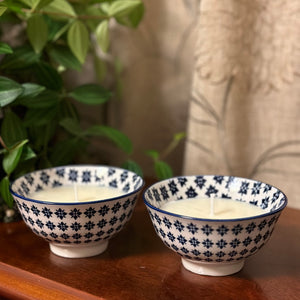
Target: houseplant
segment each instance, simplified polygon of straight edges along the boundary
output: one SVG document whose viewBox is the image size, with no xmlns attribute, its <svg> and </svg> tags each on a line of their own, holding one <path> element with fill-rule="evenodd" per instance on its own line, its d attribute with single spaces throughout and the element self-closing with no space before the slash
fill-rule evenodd
<svg viewBox="0 0 300 300">
<path fill-rule="evenodd" d="M 88 54 L 92 55 L 97 66 L 100 62 L 100 58 L 96 54 L 97 46 L 105 53 L 109 47 L 109 21 L 114 20 L 119 24 L 125 26 L 136 27 L 142 18 L 144 9 L 141 0 L 121 1 L 100 1 L 96 0 L 88 1 L 44 0 L 5 0 L 0 3 L 1 25 L 1 35 L 0 52 L 2 56 L 0 64 L 1 75 L 0 80 L 1 132 L 0 142 L 2 147 L 0 152 L 2 161 L 0 189 L 6 213 L 1 215 L 1 219 L 8 220 L 14 215 L 12 209 L 14 205 L 13 200 L 9 192 L 9 183 L 11 179 L 36 168 L 40 168 L 72 162 L 78 152 L 87 146 L 89 139 L 98 136 L 107 138 L 123 151 L 130 155 L 132 148 L 132 144 L 128 137 L 118 130 L 104 124 L 96 124 L 88 128 L 82 128 L 80 122 L 80 114 L 75 102 L 88 106 L 103 105 L 111 98 L 112 92 L 99 84 L 88 84 L 77 86 L 71 90 L 67 89 L 65 76 L 66 70 L 74 70 L 80 72 Z M 18 37 L 14 42 L 12 32 L 18 30 Z M 138 167 L 135 163 L 130 162 L 131 168 Z"/>
<path fill-rule="evenodd" d="M 0 28 L 1 32 L 0 53 L 0 96 L 1 120 L 0 143 L 2 147 L 0 151 L 2 166 L 0 170 L 0 191 L 2 200 L 0 212 L 0 220 L 9 221 L 15 218 L 14 203 L 9 191 L 10 181 L 24 173 L 37 169 L 74 162 L 78 153 L 82 153 L 92 138 L 104 138 L 112 142 L 130 157 L 133 148 L 131 140 L 120 131 L 107 125 L 103 120 L 86 128 L 82 127 L 79 104 L 85 106 L 106 105 L 114 91 L 98 84 L 86 84 L 77 86 L 70 89 L 66 83 L 65 74 L 71 71 L 79 73 L 86 62 L 87 56 L 92 57 L 98 77 L 103 77 L 104 63 L 97 53 L 108 52 L 110 40 L 110 23 L 114 22 L 121 26 L 137 27 L 143 17 L 144 7 L 140 0 L 76 0 L 72 1 L 60 0 L 5 0 L 0 3 Z M 148 151 L 147 154 L 153 159 L 155 171 L 159 179 L 172 176 L 172 168 L 162 160 L 178 143 L 183 136 L 178 133 L 164 151 Z M 141 174 L 141 169 L 137 163 L 129 158 L 122 166 Z M 16 39 L 13 32 L 17 32 Z"/>
</svg>

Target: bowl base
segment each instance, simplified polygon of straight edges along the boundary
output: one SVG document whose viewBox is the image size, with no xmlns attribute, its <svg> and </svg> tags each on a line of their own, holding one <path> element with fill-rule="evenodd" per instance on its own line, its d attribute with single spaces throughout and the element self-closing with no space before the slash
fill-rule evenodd
<svg viewBox="0 0 300 300">
<path fill-rule="evenodd" d="M 197 261 L 193 261 L 188 259 L 182 258 L 182 263 L 185 268 L 190 271 L 194 273 L 202 275 L 217 276 L 224 276 L 236 273 L 242 269 L 244 265 L 244 260 L 236 261 L 238 262 L 224 263 L 214 263 Z"/>
<path fill-rule="evenodd" d="M 101 241 L 96 243 L 74 245 L 59 243 L 51 243 L 49 244 L 51 252 L 59 256 L 69 258 L 81 258 L 95 256 L 104 252 L 106 249 L 108 245 L 108 241 L 106 239 L 105 241 Z"/>
</svg>

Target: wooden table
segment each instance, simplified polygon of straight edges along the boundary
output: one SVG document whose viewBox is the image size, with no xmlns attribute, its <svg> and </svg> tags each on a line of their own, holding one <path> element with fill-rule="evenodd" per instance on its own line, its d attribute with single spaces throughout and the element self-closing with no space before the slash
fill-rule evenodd
<svg viewBox="0 0 300 300">
<path fill-rule="evenodd" d="M 105 253 L 94 257 L 81 259 L 69 259 L 56 256 L 50 252 L 48 243 L 31 232 L 22 221 L 8 224 L 0 224 L 0 299 L 103 299 L 111 300 L 144 299 L 216 299 L 220 300 L 233 299 L 244 300 L 248 299 L 293 300 L 300 300 L 300 210 L 286 208 L 282 214 L 267 245 L 256 254 L 247 260 L 243 269 L 239 273 L 224 277 L 212 277 L 193 274 L 182 267 L 180 257 L 164 245 L 155 233 L 141 196 L 132 218 L 123 230 L 110 241 L 108 249 Z"/>
</svg>

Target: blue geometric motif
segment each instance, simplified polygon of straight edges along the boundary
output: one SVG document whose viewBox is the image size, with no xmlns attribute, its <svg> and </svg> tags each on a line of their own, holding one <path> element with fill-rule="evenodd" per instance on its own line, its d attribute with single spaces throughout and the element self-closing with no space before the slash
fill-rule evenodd
<svg viewBox="0 0 300 300">
<path fill-rule="evenodd" d="M 202 245 L 206 248 L 211 248 L 212 247 L 214 243 L 210 240 L 209 239 L 205 239 L 204 241 L 203 239 Z"/>
<path fill-rule="evenodd" d="M 72 182 L 77 182 L 78 172 L 77 170 L 71 169 L 69 172 L 69 180 Z"/>
<path fill-rule="evenodd" d="M 168 232 L 167 236 L 171 242 L 174 242 L 175 238 L 175 236 L 170 232 Z"/>
<path fill-rule="evenodd" d="M 197 176 L 195 180 L 196 186 L 200 188 L 201 189 L 205 186 L 206 178 L 205 180 L 203 176 Z"/>
<path fill-rule="evenodd" d="M 185 193 L 188 199 L 189 198 L 194 198 L 198 196 L 198 195 L 194 188 L 193 187 L 189 187 Z"/>
<path fill-rule="evenodd" d="M 242 232 L 243 228 L 240 224 L 238 224 L 234 226 L 232 230 L 233 234 L 236 235 L 240 234 Z"/>
<path fill-rule="evenodd" d="M 48 218 L 48 219 L 52 217 L 53 212 L 48 208 L 44 207 L 42 210 L 43 215 Z"/>
<path fill-rule="evenodd" d="M 76 208 L 72 210 L 71 211 L 69 214 L 72 218 L 76 220 L 76 219 L 80 218 L 80 217 L 82 213 Z"/>
<path fill-rule="evenodd" d="M 168 220 L 165 216 L 163 219 L 163 221 L 164 223 L 167 228 L 170 229 L 172 225 L 172 224 L 169 220 L 169 218 Z"/>
<path fill-rule="evenodd" d="M 218 248 L 223 249 L 221 248 L 225 248 L 228 243 L 227 244 L 226 240 L 220 239 L 222 240 L 217 241 L 216 246 L 217 244 Z"/>
<path fill-rule="evenodd" d="M 50 177 L 47 173 L 43 171 L 42 173 L 41 171 L 40 180 L 46 185 L 48 185 Z"/>
<path fill-rule="evenodd" d="M 240 194 L 244 194 L 246 195 L 248 191 L 249 186 L 249 182 L 244 182 L 246 181 L 242 182 L 240 188 L 239 192 Z"/>
<path fill-rule="evenodd" d="M 188 180 L 184 177 L 178 177 L 178 181 L 181 187 L 185 186 L 185 185 L 187 181 Z"/>
<path fill-rule="evenodd" d="M 240 243 L 241 243 L 239 239 L 236 238 L 230 242 L 231 247 L 234 248 L 238 247 Z"/>
<path fill-rule="evenodd" d="M 208 236 L 211 234 L 212 234 L 212 233 L 214 230 L 212 227 L 207 224 L 201 228 L 202 232 Z"/>
<path fill-rule="evenodd" d="M 85 183 L 90 182 L 91 180 L 91 172 L 89 171 L 83 171 L 82 174 L 82 182 Z"/>
<path fill-rule="evenodd" d="M 199 229 L 195 224 L 191 223 L 189 223 L 187 227 L 189 232 L 193 234 L 196 234 L 197 233 Z"/>
<path fill-rule="evenodd" d="M 115 215 L 120 209 L 121 207 L 121 204 L 118 202 L 112 207 L 111 211 L 112 210 Z"/>
<path fill-rule="evenodd" d="M 94 208 L 90 207 L 87 209 L 86 209 L 84 213 L 87 218 L 91 218 L 95 216 L 96 210 Z"/>
<path fill-rule="evenodd" d="M 109 212 L 110 208 L 106 205 L 105 205 L 99 210 L 98 211 L 99 215 L 101 215 L 103 217 Z"/>
<path fill-rule="evenodd" d="M 193 247 L 197 247 L 200 243 L 199 240 L 194 237 L 190 239 L 189 242 Z"/>
<path fill-rule="evenodd" d="M 55 215 L 62 220 L 63 219 L 65 218 L 67 214 L 64 209 L 59 208 L 59 209 L 56 210 Z"/>
<path fill-rule="evenodd" d="M 174 225 L 179 232 L 182 232 L 184 228 L 184 226 L 180 221 L 176 220 L 174 224 Z"/>
<path fill-rule="evenodd" d="M 209 197 L 213 194 L 215 194 L 219 191 L 212 185 L 210 185 L 207 189 L 207 190 L 205 194 L 206 195 Z"/>
<path fill-rule="evenodd" d="M 60 222 L 57 226 L 61 231 L 66 231 L 67 230 L 69 226 L 65 223 L 64 222 Z"/>
<path fill-rule="evenodd" d="M 33 205 L 31 208 L 31 212 L 32 211 L 34 215 L 39 216 L 40 212 L 40 211 L 37 207 Z"/>
<path fill-rule="evenodd" d="M 70 227 L 72 228 L 72 230 L 76 231 L 76 232 L 80 230 L 82 226 L 80 223 L 75 222 L 73 223 L 72 223 Z"/>
<path fill-rule="evenodd" d="M 162 200 L 167 200 L 169 197 L 166 187 L 164 187 L 164 186 L 160 188 L 162 198 L 164 199 Z"/>
<path fill-rule="evenodd" d="M 172 194 L 173 195 L 174 195 L 179 191 L 176 184 L 174 180 L 173 180 L 169 182 L 168 185 L 170 190 Z"/>
<path fill-rule="evenodd" d="M 222 236 L 226 235 L 229 229 L 225 226 L 224 225 L 220 225 L 222 226 L 219 226 L 217 230 L 218 234 Z"/>
<path fill-rule="evenodd" d="M 254 183 L 252 190 L 252 193 L 250 194 L 254 195 L 258 195 L 260 193 L 261 183 L 259 182 L 255 183 Z"/>
</svg>

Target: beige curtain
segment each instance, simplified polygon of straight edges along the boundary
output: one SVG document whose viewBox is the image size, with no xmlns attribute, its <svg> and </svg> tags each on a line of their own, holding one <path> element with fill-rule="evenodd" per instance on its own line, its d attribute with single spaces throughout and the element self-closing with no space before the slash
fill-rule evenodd
<svg viewBox="0 0 300 300">
<path fill-rule="evenodd" d="M 120 99 L 111 108 L 111 122 L 130 136 L 135 146 L 133 158 L 142 165 L 146 175 L 153 175 L 151 160 L 143 152 L 148 149 L 161 150 L 168 144 L 173 134 L 180 131 L 187 131 L 187 140 L 168 159 L 176 174 L 223 174 L 254 178 L 274 185 L 282 189 L 288 196 L 290 206 L 300 208 L 300 115 L 300 81 L 299 77 L 300 55 L 300 0 L 294 0 L 201 0 L 144 0 L 146 9 L 144 18 L 137 30 L 129 30 L 116 26 L 111 37 L 113 58 L 118 57 L 122 64 L 120 79 L 122 88 Z M 118 152 L 111 163 L 116 164 L 122 159 Z"/>
<path fill-rule="evenodd" d="M 288 196 L 290 206 L 300 208 L 300 68 L 300 0 L 267 0 L 203 0 L 200 5 L 196 38 L 195 59 L 188 117 L 188 137 L 186 143 L 183 174 L 225 174 L 253 178 L 267 182 L 281 188 Z"/>
</svg>

